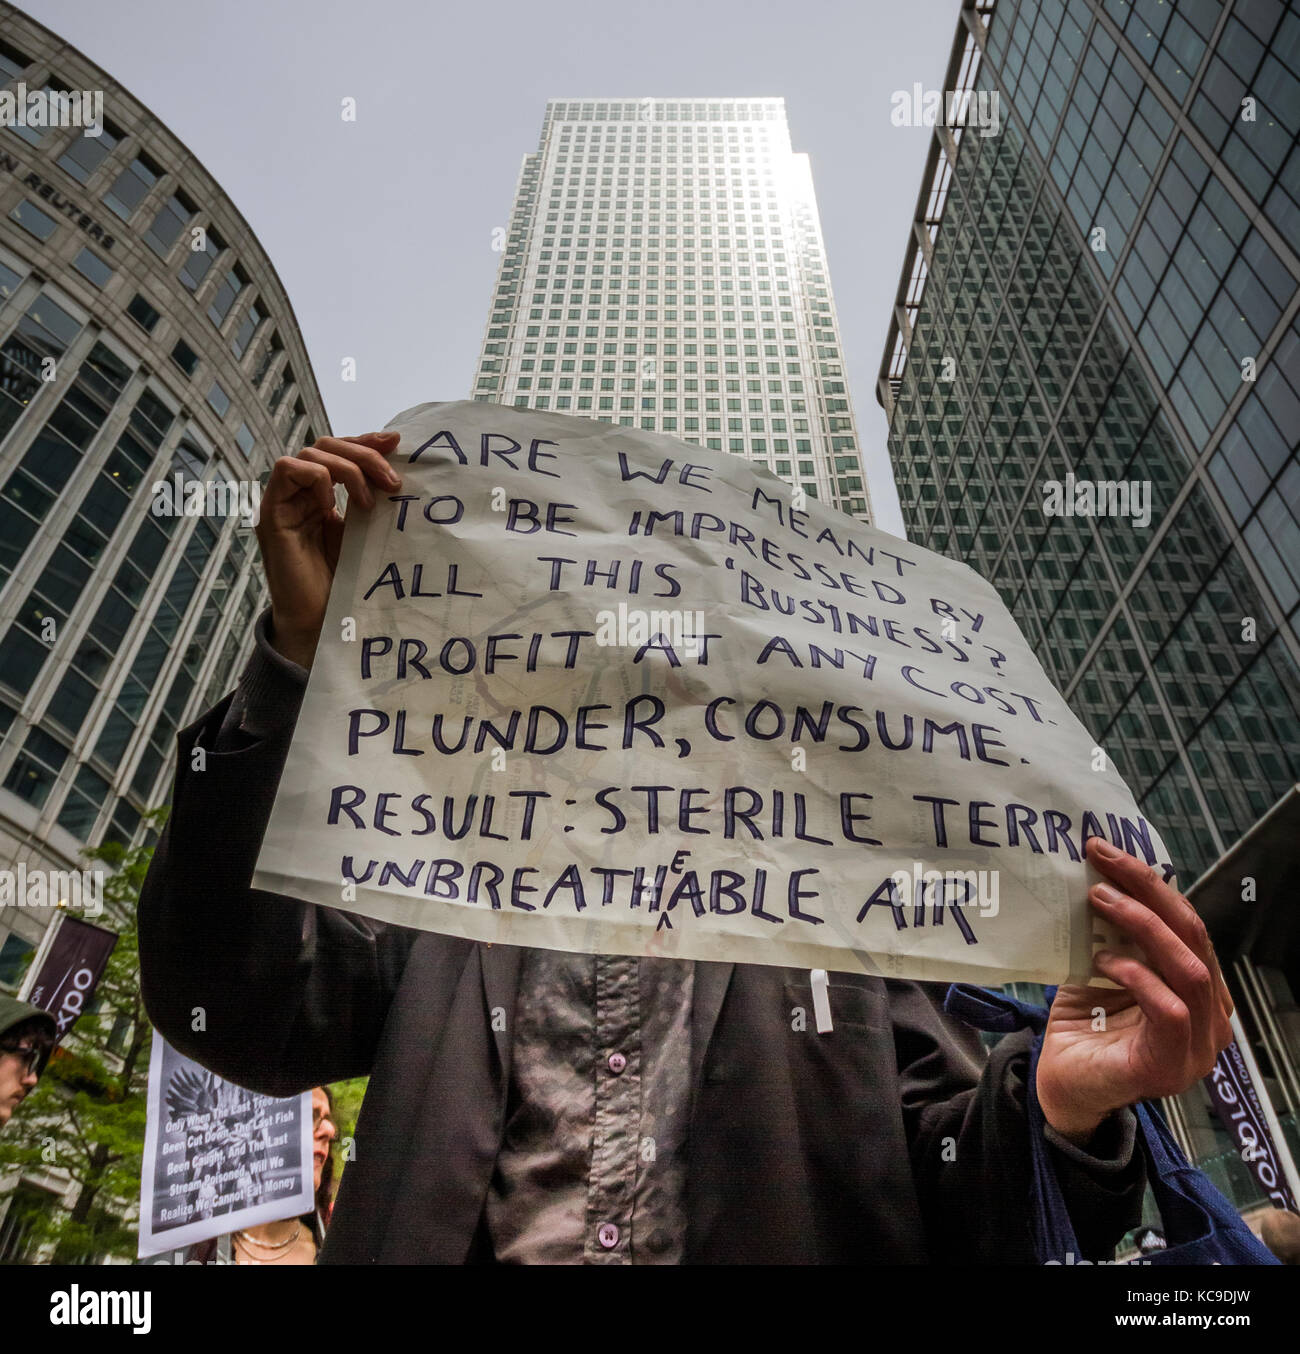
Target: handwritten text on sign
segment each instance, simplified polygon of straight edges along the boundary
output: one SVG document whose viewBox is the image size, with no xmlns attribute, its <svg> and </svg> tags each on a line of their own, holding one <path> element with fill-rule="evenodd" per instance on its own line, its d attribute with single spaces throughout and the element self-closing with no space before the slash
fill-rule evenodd
<svg viewBox="0 0 1300 1354">
<path fill-rule="evenodd" d="M 992 587 L 967 567 L 846 518 L 743 460 L 656 435 L 558 415 L 466 402 L 421 405 L 398 416 L 400 489 L 367 512 L 352 507 L 321 641 L 253 885 L 377 918 L 462 937 L 583 952 L 645 954 L 983 982 L 1084 978 L 1092 951 L 1082 844 L 1098 834 L 1161 866 L 1168 852 L 1109 763 L 1051 685 Z"/>
</svg>

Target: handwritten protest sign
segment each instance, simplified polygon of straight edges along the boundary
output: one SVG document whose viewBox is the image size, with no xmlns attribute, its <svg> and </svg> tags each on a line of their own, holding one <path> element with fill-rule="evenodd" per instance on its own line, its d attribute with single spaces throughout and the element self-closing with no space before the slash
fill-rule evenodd
<svg viewBox="0 0 1300 1354">
<path fill-rule="evenodd" d="M 314 1208 L 311 1092 L 285 1099 L 268 1097 L 228 1082 L 175 1050 L 155 1031 L 151 1053 L 141 1196 L 138 1257 L 154 1256 L 242 1228 L 309 1212 Z"/>
<path fill-rule="evenodd" d="M 745 460 L 648 433 L 560 415 L 474 402 L 424 404 L 398 415 L 400 489 L 366 512 L 352 505 L 318 651 L 253 885 L 392 922 L 467 938 L 565 950 L 774 964 L 932 980 L 1084 980 L 1093 951 L 1082 843 L 1098 834 L 1160 865 L 1169 855 L 1113 768 L 1049 682 L 993 588 L 968 568 L 830 510 Z"/>
</svg>

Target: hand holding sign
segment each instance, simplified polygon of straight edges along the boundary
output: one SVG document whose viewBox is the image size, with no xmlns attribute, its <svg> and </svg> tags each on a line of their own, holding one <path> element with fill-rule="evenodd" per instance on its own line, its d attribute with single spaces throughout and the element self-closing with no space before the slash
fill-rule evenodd
<svg viewBox="0 0 1300 1354">
<path fill-rule="evenodd" d="M 391 491 L 401 484 L 383 458 L 397 448 L 397 434 L 385 431 L 348 439 L 321 437 L 313 447 L 302 449 L 296 457 L 281 457 L 274 465 L 261 506 L 257 532 L 271 597 L 274 643 L 281 654 L 304 667 L 310 668 L 325 613 L 344 528 L 343 519 L 337 511 L 332 485 L 341 483 L 363 507 L 370 508 L 374 501 L 369 482 Z"/>
<path fill-rule="evenodd" d="M 1187 900 L 1147 866 L 1094 837 L 1087 848 L 1090 860 L 1112 883 L 1094 885 L 1090 897 L 1099 914 L 1141 945 L 1145 960 L 1103 951 L 1095 957 L 1097 971 L 1123 986 L 1114 992 L 1093 987 L 1061 986 L 1053 1003 L 1038 1066 L 1037 1092 L 1046 1120 L 1062 1135 L 1084 1145 L 1109 1112 L 1142 1099 L 1177 1094 L 1210 1072 L 1220 1051 L 1230 1043 L 1232 1003 L 1204 925 Z"/>
</svg>

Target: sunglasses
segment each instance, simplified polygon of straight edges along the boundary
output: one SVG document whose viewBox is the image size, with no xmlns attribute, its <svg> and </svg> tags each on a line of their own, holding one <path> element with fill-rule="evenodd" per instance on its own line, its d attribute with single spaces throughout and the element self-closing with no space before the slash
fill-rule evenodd
<svg viewBox="0 0 1300 1354">
<path fill-rule="evenodd" d="M 16 1057 L 23 1062 L 26 1075 L 37 1070 L 43 1051 L 40 1045 L 23 1043 L 18 1045 L 8 1044 L 0 1044 L 0 1052 Z"/>
</svg>

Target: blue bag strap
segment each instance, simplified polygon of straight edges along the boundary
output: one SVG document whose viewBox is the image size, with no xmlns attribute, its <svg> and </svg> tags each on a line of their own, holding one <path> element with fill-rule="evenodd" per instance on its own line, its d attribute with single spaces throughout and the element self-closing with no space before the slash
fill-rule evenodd
<svg viewBox="0 0 1300 1354">
<path fill-rule="evenodd" d="M 1279 1264 L 1277 1258 L 1255 1237 L 1231 1203 L 1185 1157 L 1162 1117 L 1144 1102 L 1133 1106 L 1138 1122 L 1138 1141 L 1148 1161 L 1148 1179 L 1169 1245 L 1143 1262 L 1158 1264 Z M 943 1009 L 978 1029 L 1001 1034 L 1028 1027 L 1033 1030 L 1026 1090 L 1026 1111 L 1030 1132 L 1032 1195 L 1032 1229 L 1036 1255 L 1045 1265 L 1078 1262 L 1082 1255 L 1055 1172 L 1044 1133 L 1046 1122 L 1036 1092 L 1038 1062 L 1055 987 L 1045 989 L 1047 1008 L 1030 1005 L 1005 994 L 956 983 L 949 988 Z"/>
<path fill-rule="evenodd" d="M 1037 1065 L 1049 1009 L 1033 1005 L 1001 993 L 961 983 L 949 987 L 944 1004 L 945 1011 L 978 1029 L 1003 1035 L 1027 1027 L 1034 1031 L 1026 1087 L 1026 1111 L 1029 1124 L 1032 1210 L 1031 1220 L 1035 1254 L 1041 1263 L 1063 1264 L 1081 1258 L 1081 1250 L 1043 1136 L 1044 1117 L 1036 1095 Z M 1053 987 L 1046 994 L 1048 1008 L 1056 992 Z"/>
</svg>

